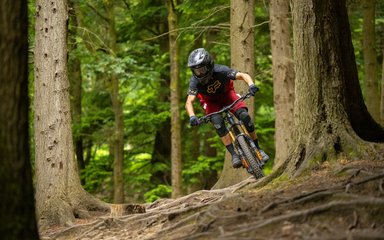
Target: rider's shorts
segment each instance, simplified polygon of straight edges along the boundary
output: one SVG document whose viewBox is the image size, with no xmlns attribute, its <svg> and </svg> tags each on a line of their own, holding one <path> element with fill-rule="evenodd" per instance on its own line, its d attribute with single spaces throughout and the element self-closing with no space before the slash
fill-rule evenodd
<svg viewBox="0 0 384 240">
<path fill-rule="evenodd" d="M 201 105 L 205 111 L 206 115 L 220 110 L 224 107 L 231 104 L 233 102 L 240 97 L 232 88 L 224 93 L 216 96 L 214 98 L 212 97 L 207 97 L 199 93 L 198 96 Z M 245 102 L 241 101 L 240 101 L 232 108 L 231 112 L 234 113 L 237 109 L 242 108 L 246 108 L 246 106 Z"/>
</svg>

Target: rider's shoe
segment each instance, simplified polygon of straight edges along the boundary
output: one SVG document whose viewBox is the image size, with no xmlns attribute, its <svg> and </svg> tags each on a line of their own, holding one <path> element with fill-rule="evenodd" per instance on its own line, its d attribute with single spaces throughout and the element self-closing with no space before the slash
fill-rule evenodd
<svg viewBox="0 0 384 240">
<path fill-rule="evenodd" d="M 233 168 L 238 168 L 242 166 L 242 163 L 238 155 L 237 154 L 233 154 L 232 157 L 232 164 Z"/>
</svg>

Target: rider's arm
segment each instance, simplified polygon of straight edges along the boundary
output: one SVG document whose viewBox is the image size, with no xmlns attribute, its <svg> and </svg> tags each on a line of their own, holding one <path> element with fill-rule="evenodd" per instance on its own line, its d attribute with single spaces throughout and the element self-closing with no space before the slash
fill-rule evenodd
<svg viewBox="0 0 384 240">
<path fill-rule="evenodd" d="M 252 79 L 250 75 L 246 73 L 242 72 L 237 72 L 236 75 L 236 80 L 243 80 L 249 85 L 247 86 L 252 86 L 250 85 L 254 84 Z"/>
<path fill-rule="evenodd" d="M 194 100 L 195 102 L 196 96 L 194 95 L 188 95 L 185 106 L 185 108 L 189 116 L 189 117 L 194 116 L 195 116 L 193 105 Z"/>
</svg>

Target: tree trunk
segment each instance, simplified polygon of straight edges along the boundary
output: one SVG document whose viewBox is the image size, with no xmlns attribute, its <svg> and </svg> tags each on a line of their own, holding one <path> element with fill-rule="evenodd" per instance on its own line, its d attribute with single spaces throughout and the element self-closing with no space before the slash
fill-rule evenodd
<svg viewBox="0 0 384 240">
<path fill-rule="evenodd" d="M 338 158 L 342 156 L 347 159 L 380 158 L 381 153 L 360 138 L 368 140 L 384 141 L 383 130 L 373 121 L 364 104 L 358 80 L 353 48 L 351 38 L 345 1 L 294 0 L 293 5 L 293 20 L 295 69 L 296 75 L 295 86 L 295 108 L 294 113 L 296 140 L 292 153 L 287 161 L 287 175 L 294 176 L 300 174 L 305 170 L 318 167 L 325 161 Z"/>
<path fill-rule="evenodd" d="M 124 125 L 123 104 L 120 98 L 119 89 L 119 80 L 115 74 L 111 74 L 110 79 L 109 91 L 111 96 L 112 105 L 115 117 L 114 132 L 112 138 L 112 144 L 114 155 L 113 171 L 114 197 L 114 203 L 124 203 L 124 179 L 123 175 L 124 149 Z M 104 3 L 107 12 L 107 16 L 109 28 L 109 47 L 113 56 L 115 56 L 117 49 L 117 42 L 115 21 L 114 8 L 114 1 L 108 1 Z"/>
<path fill-rule="evenodd" d="M 124 203 L 124 179 L 123 175 L 124 147 L 124 125 L 123 110 L 122 103 L 119 97 L 119 82 L 116 76 L 111 76 L 111 82 L 112 86 L 111 93 L 112 102 L 115 118 L 114 133 L 112 137 L 113 141 L 114 155 L 113 172 L 114 194 L 114 203 Z"/>
<path fill-rule="evenodd" d="M 283 0 L 270 0 L 270 30 L 271 40 L 272 62 L 273 81 L 275 117 L 275 149 L 274 169 L 284 161 L 288 154 L 289 148 L 292 141 L 293 116 L 294 106 L 294 80 L 295 76 L 291 41 L 290 10 L 289 1 Z"/>
<path fill-rule="evenodd" d="M 381 85 L 381 95 L 380 108 L 380 112 L 381 126 L 384 126 L 384 59 L 382 62 Z M 384 47 L 383 45 L 382 54 L 384 57 Z"/>
<path fill-rule="evenodd" d="M 254 0 L 231 0 L 230 30 L 231 42 L 231 67 L 239 71 L 248 73 L 253 79 L 254 75 L 254 11 L 255 7 Z M 222 173 L 218 181 L 214 187 L 215 189 L 229 186 L 242 181 L 250 176 L 244 169 L 233 169 L 231 162 L 231 156 L 226 152 L 224 165 Z M 247 92 L 249 88 L 245 82 L 241 81 L 234 81 L 234 85 L 236 90 L 239 94 L 243 94 Z M 254 98 L 251 98 L 246 101 L 249 113 L 253 122 L 254 110 Z"/>
<path fill-rule="evenodd" d="M 34 99 L 35 115 L 35 159 L 36 181 L 36 204 L 39 223 L 42 229 L 54 225 L 60 225 L 71 224 L 76 216 L 84 217 L 88 209 L 101 209 L 108 210 L 107 205 L 90 196 L 81 186 L 76 163 L 74 156 L 71 129 L 71 118 L 69 92 L 69 85 L 67 75 L 67 21 L 68 17 L 67 6 L 67 1 L 63 0 L 52 2 L 36 0 L 36 11 L 35 60 L 35 87 Z"/>
<path fill-rule="evenodd" d="M 179 72 L 179 48 L 177 40 L 177 31 L 175 31 L 178 26 L 178 21 L 176 12 L 177 0 L 167 0 L 168 16 L 169 35 L 170 57 L 170 63 L 171 79 L 170 83 L 171 105 L 171 144 L 172 180 L 172 198 L 176 198 L 182 195 L 181 184 L 182 184 L 181 171 L 182 167 L 181 154 L 181 134 L 180 111 L 179 107 L 180 99 Z"/>
<path fill-rule="evenodd" d="M 68 61 L 68 72 L 70 84 L 71 106 L 72 119 L 75 131 L 74 137 L 75 151 L 78 164 L 80 171 L 85 168 L 85 164 L 83 152 L 83 139 L 80 133 L 81 129 L 82 107 L 81 103 L 82 101 L 82 83 L 81 66 L 80 59 L 74 54 L 70 54 Z M 69 1 L 70 7 L 70 25 L 71 27 L 69 31 L 69 53 L 74 52 L 77 48 L 77 44 L 76 40 L 78 23 L 77 22 L 77 18 L 75 8 L 76 7 L 72 0 Z"/>
<path fill-rule="evenodd" d="M 369 111 L 374 119 L 379 122 L 380 118 L 380 105 L 379 82 L 376 76 L 376 52 L 375 47 L 376 43 L 375 38 L 375 0 L 363 0 L 363 42 L 364 64 L 364 80 L 365 94 L 366 104 Z"/>
<path fill-rule="evenodd" d="M 231 67 L 239 71 L 248 73 L 254 79 L 255 72 L 254 67 L 255 67 L 254 48 L 255 39 L 254 32 L 255 18 L 254 14 L 255 4 L 254 0 L 231 0 L 230 30 L 231 60 Z M 249 88 L 247 84 L 243 81 L 234 81 L 235 90 L 240 94 L 244 94 L 248 92 Z M 246 100 L 248 111 L 251 117 L 255 116 L 254 105 L 254 98 Z"/>
<path fill-rule="evenodd" d="M 1 163 L 0 170 L 0 190 L 1 194 L 0 201 L 0 235 L 2 239 L 39 239 L 36 222 L 31 167 L 30 163 L 29 134 L 28 130 L 29 126 L 28 116 L 29 112 L 28 81 L 28 8 L 27 1 L 19 1 L 5 0 L 0 5 L 0 13 L 2 17 L 0 24 L 0 50 L 1 54 L 0 61 L 1 66 L 0 71 L 0 95 L 2 99 L 0 102 L 0 159 Z"/>
<path fill-rule="evenodd" d="M 154 165 L 157 163 L 168 165 L 171 158 L 171 134 L 170 127 L 171 123 L 169 117 L 159 124 L 159 125 L 156 129 L 154 144 L 152 155 L 151 164 Z M 169 92 L 163 89 L 170 90 L 170 80 L 169 71 L 162 71 L 159 78 L 164 80 L 160 81 L 160 85 L 159 89 L 161 89 L 158 93 L 158 98 L 159 102 L 163 103 L 169 101 Z M 151 182 L 155 184 L 159 183 L 162 184 L 169 184 L 171 181 L 171 171 L 164 172 L 160 170 L 151 175 Z M 169 52 L 169 41 L 167 37 L 159 38 L 159 43 L 161 54 L 162 55 Z M 159 28 L 164 29 L 167 24 L 163 23 L 159 23 Z M 155 111 L 163 111 L 159 109 L 155 109 Z"/>
</svg>

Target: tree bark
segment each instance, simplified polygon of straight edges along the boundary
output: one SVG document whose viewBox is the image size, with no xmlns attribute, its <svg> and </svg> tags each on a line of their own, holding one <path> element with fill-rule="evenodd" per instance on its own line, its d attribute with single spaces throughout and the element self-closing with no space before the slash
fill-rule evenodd
<svg viewBox="0 0 384 240">
<path fill-rule="evenodd" d="M 0 71 L 0 96 L 2 96 L 0 103 L 0 190 L 1 194 L 0 201 L 0 235 L 2 239 L 39 239 L 36 222 L 32 178 L 32 174 L 30 162 L 29 139 L 29 122 L 28 118 L 29 110 L 28 82 L 28 5 L 26 0 L 18 1 L 7 0 L 0 3 L 0 13 L 2 17 L 2 21 L 0 21 L 0 50 L 1 54 L 0 61 L 1 66 Z"/>
<path fill-rule="evenodd" d="M 381 95 L 380 108 L 380 112 L 381 126 L 384 126 L 384 59 L 382 62 L 381 85 Z M 382 54 L 384 57 L 384 47 L 383 45 Z"/>
<path fill-rule="evenodd" d="M 182 191 L 181 186 L 182 182 L 181 173 L 182 166 L 181 153 L 181 134 L 180 111 L 179 107 L 180 99 L 179 71 L 179 48 L 177 40 L 177 31 L 176 31 L 178 24 L 178 17 L 176 12 L 177 0 L 167 0 L 168 16 L 169 35 L 170 57 L 170 63 L 171 79 L 170 83 L 171 105 L 171 144 L 172 180 L 172 198 L 176 198 L 182 195 Z"/>
<path fill-rule="evenodd" d="M 376 150 L 371 145 L 361 139 L 368 140 L 384 141 L 383 130 L 373 121 L 364 104 L 358 79 L 345 1 L 294 0 L 293 7 L 294 57 L 296 62 L 295 97 L 295 109 L 294 113 L 296 141 L 290 157 L 287 161 L 287 175 L 294 176 L 300 174 L 306 170 L 318 167 L 325 161 L 338 158 L 342 156 L 348 159 L 359 159 L 369 157 L 373 159 L 381 157 L 380 150 Z"/>
<path fill-rule="evenodd" d="M 74 155 L 71 128 L 71 118 L 69 92 L 69 84 L 67 74 L 67 22 L 68 18 L 67 1 L 63 0 L 52 2 L 36 0 L 35 51 L 34 57 L 35 69 L 34 103 L 35 113 L 34 121 L 35 127 L 35 159 L 36 181 L 36 204 L 39 223 L 42 229 L 55 225 L 71 225 L 75 217 L 85 217 L 88 210 L 102 210 L 106 211 L 110 208 L 105 204 L 89 195 L 81 186 Z"/>
<path fill-rule="evenodd" d="M 254 0 L 231 0 L 230 30 L 231 56 L 231 67 L 239 71 L 248 73 L 253 79 L 254 75 L 254 18 L 254 11 L 255 7 Z M 214 186 L 214 189 L 226 187 L 237 183 L 249 177 L 249 174 L 243 169 L 233 169 L 231 162 L 231 156 L 226 152 L 224 165 L 222 173 L 218 181 Z M 236 90 L 239 94 L 243 94 L 247 92 L 249 88 L 245 82 L 241 81 L 234 81 L 234 85 Z M 254 118 L 254 98 L 252 97 L 246 101 L 249 113 L 253 122 Z"/>
<path fill-rule="evenodd" d="M 124 203 L 124 178 L 123 174 L 124 150 L 124 123 L 123 104 L 120 98 L 119 89 L 119 80 L 115 74 L 110 74 L 110 85 L 108 86 L 111 97 L 112 105 L 115 117 L 114 131 L 112 136 L 113 158 L 114 156 L 113 171 L 114 196 L 113 198 L 114 203 Z M 115 21 L 114 8 L 114 1 L 108 1 L 104 3 L 107 12 L 107 16 L 109 29 L 109 47 L 111 51 L 110 53 L 115 57 L 117 50 L 117 41 Z"/>
<path fill-rule="evenodd" d="M 366 103 L 368 110 L 371 114 L 374 119 L 379 122 L 380 118 L 380 103 L 379 82 L 376 76 L 376 69 L 377 65 L 376 58 L 376 52 L 375 47 L 376 43 L 375 38 L 375 0 L 363 0 L 363 45 L 364 67 L 364 79 L 365 95 Z"/>
<path fill-rule="evenodd" d="M 75 4 L 72 0 L 69 1 L 70 7 L 70 13 L 69 48 L 68 73 L 70 83 L 70 87 L 72 120 L 75 129 L 74 136 L 75 151 L 78 164 L 80 171 L 85 168 L 85 164 L 83 152 L 83 139 L 81 135 L 82 109 L 82 85 L 81 64 L 80 60 L 76 54 L 72 54 L 77 50 L 77 44 L 76 40 L 78 23 L 75 8 L 76 8 Z"/>
<path fill-rule="evenodd" d="M 275 118 L 275 151 L 274 168 L 278 167 L 285 159 L 288 155 L 289 148 L 292 142 L 293 117 L 294 105 L 294 91 L 295 85 L 294 80 L 295 76 L 291 40 L 290 11 L 289 1 L 283 0 L 270 0 L 270 29 L 271 41 L 272 61 L 273 83 Z"/>
<path fill-rule="evenodd" d="M 168 118 L 164 120 L 164 122 L 160 123 L 156 129 L 154 144 L 152 155 L 151 164 L 156 165 L 154 164 L 160 163 L 168 165 L 171 158 L 171 126 L 170 119 Z M 163 89 L 158 92 L 158 98 L 159 102 L 163 103 L 169 101 L 170 80 L 170 76 L 169 71 L 162 71 L 159 78 L 164 80 L 160 82 L 160 89 Z M 151 175 L 151 182 L 155 184 L 168 184 L 172 181 L 171 178 L 171 171 L 165 172 L 160 170 Z M 159 38 L 159 43 L 161 54 L 162 55 L 169 52 L 169 41 L 167 37 Z M 162 22 L 158 24 L 160 29 L 166 29 L 166 22 Z M 155 111 L 163 111 L 160 109 L 155 109 Z"/>
</svg>

